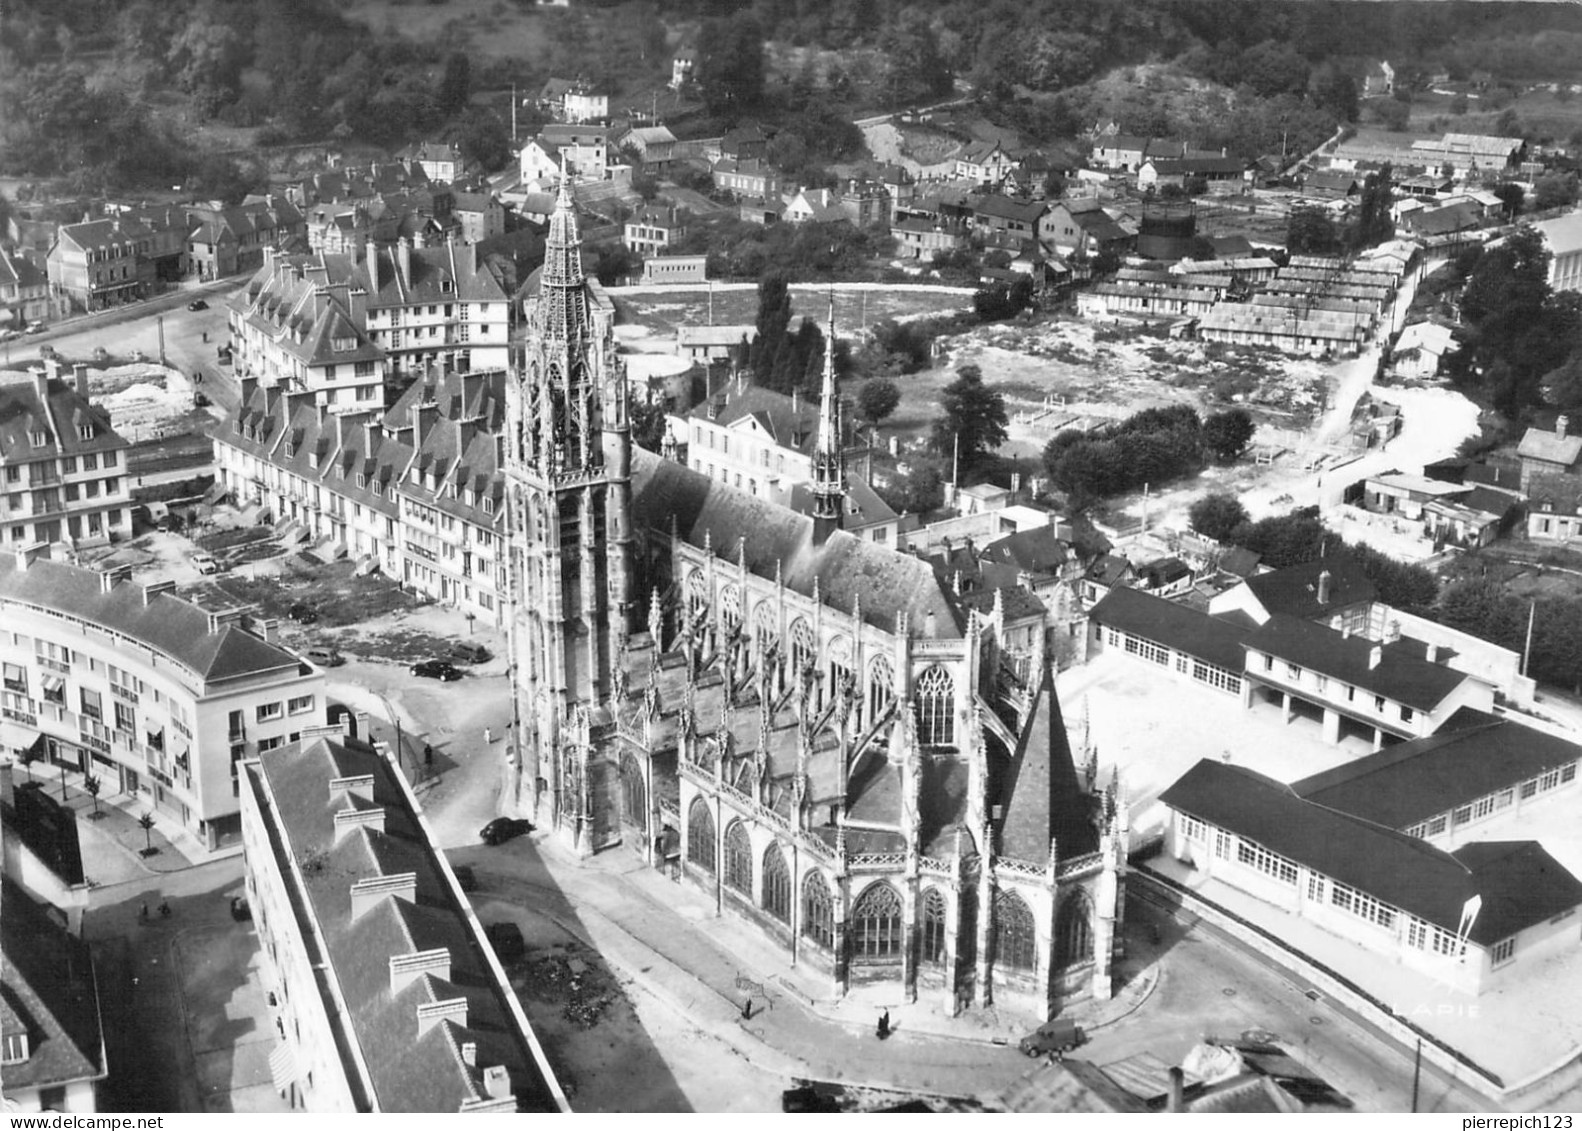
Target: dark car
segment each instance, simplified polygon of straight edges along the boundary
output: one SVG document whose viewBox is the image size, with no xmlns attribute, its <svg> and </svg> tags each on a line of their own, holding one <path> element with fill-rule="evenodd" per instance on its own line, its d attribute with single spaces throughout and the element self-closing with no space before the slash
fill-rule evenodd
<svg viewBox="0 0 1582 1131">
<path fill-rule="evenodd" d="M 289 608 L 287 614 L 290 619 L 298 623 L 306 625 L 315 623 L 319 618 L 317 611 L 311 606 L 298 602 Z"/>
<path fill-rule="evenodd" d="M 237 921 L 250 921 L 253 916 L 246 896 L 234 896 L 230 901 L 230 910 L 232 918 Z"/>
<path fill-rule="evenodd" d="M 492 657 L 488 649 L 481 645 L 468 642 L 458 642 L 452 646 L 451 653 L 452 658 L 466 663 L 479 664 L 488 662 Z"/>
<path fill-rule="evenodd" d="M 438 679 L 444 682 L 450 682 L 459 680 L 463 677 L 461 671 L 454 667 L 450 662 L 442 660 L 427 660 L 413 664 L 411 668 L 411 674 L 422 677 Z"/>
<path fill-rule="evenodd" d="M 525 940 L 520 929 L 515 923 L 507 922 L 486 924 L 485 929 L 486 937 L 503 963 L 515 962 L 525 956 L 526 952 Z"/>
<path fill-rule="evenodd" d="M 187 305 L 188 311 L 201 311 L 209 309 L 206 301 L 202 299 L 196 299 Z"/>
<path fill-rule="evenodd" d="M 504 817 L 500 817 L 491 821 L 480 830 L 480 838 L 487 845 L 494 846 L 502 844 L 516 837 L 530 833 L 534 826 L 527 820 Z"/>
<path fill-rule="evenodd" d="M 1046 1022 L 1019 1042 L 1019 1049 L 1028 1056 L 1053 1055 L 1060 1056 L 1086 1042 L 1086 1035 L 1079 1025 L 1067 1018 L 1058 1018 Z"/>
<path fill-rule="evenodd" d="M 477 890 L 478 884 L 474 869 L 468 865 L 456 865 L 452 870 L 458 882 L 459 886 L 463 892 L 472 892 Z"/>
</svg>

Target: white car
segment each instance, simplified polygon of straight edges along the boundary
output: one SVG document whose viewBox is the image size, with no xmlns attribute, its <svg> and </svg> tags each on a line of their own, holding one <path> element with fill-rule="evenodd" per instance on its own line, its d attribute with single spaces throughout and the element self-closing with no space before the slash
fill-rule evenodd
<svg viewBox="0 0 1582 1131">
<path fill-rule="evenodd" d="M 191 559 L 201 576 L 219 573 L 219 566 L 213 558 L 206 554 L 193 554 Z"/>
</svg>

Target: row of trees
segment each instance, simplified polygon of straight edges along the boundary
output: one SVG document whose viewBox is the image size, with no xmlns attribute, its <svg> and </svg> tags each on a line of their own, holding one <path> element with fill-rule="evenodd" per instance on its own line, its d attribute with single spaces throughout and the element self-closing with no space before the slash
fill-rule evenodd
<svg viewBox="0 0 1582 1131">
<path fill-rule="evenodd" d="M 1582 694 L 1582 597 L 1548 596 L 1529 601 L 1511 593 L 1499 582 L 1489 577 L 1472 577 L 1450 583 L 1441 595 L 1435 616 L 1443 623 L 1516 651 L 1526 650 L 1528 624 L 1532 625 L 1531 647 L 1526 673 L 1539 681 L 1570 688 Z"/>
<path fill-rule="evenodd" d="M 1202 418 L 1188 405 L 1146 409 L 1110 427 L 1090 433 L 1072 429 L 1061 432 L 1046 445 L 1042 458 L 1055 488 L 1068 496 L 1076 508 L 1152 484 L 1157 485 L 1201 471 L 1211 461 L 1231 463 L 1245 451 L 1256 429 L 1245 409 L 1237 408 Z"/>
</svg>

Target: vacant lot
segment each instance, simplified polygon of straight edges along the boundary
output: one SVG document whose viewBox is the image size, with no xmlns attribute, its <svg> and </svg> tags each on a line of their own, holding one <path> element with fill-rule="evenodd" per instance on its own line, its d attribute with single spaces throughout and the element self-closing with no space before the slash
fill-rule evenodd
<svg viewBox="0 0 1582 1131">
<path fill-rule="evenodd" d="M 757 287 L 752 284 L 720 284 L 711 289 L 664 291 L 620 287 L 612 291 L 620 321 L 644 325 L 656 334 L 669 336 L 681 325 L 714 325 L 754 324 L 758 310 Z M 970 308 L 973 294 L 969 289 L 912 287 L 876 284 L 864 287 L 845 285 L 834 290 L 835 318 L 838 334 L 845 338 L 876 322 L 886 319 L 904 319 L 933 314 L 950 314 Z M 822 327 L 828 320 L 830 289 L 816 284 L 792 284 L 793 317 L 813 317 Z"/>
</svg>

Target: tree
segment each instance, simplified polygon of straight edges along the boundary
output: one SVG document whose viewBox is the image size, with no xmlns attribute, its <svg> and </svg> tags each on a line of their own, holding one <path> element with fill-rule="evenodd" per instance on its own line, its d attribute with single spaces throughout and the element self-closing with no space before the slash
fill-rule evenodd
<svg viewBox="0 0 1582 1131">
<path fill-rule="evenodd" d="M 896 20 L 888 25 L 880 35 L 880 54 L 887 61 L 881 86 L 882 96 L 889 105 L 907 106 L 949 93 L 952 88 L 950 68 L 940 51 L 936 36 L 925 13 L 903 8 Z"/>
<path fill-rule="evenodd" d="M 1309 70 L 1307 62 L 1288 44 L 1270 39 L 1256 45 L 1242 52 L 1238 77 L 1262 97 L 1271 97 L 1284 93 L 1300 93 L 1308 86 Z"/>
<path fill-rule="evenodd" d="M 102 815 L 99 806 L 99 797 L 102 787 L 101 779 L 91 774 L 84 778 L 84 787 L 93 800 L 93 811 L 91 819 L 96 820 L 101 819 Z"/>
<path fill-rule="evenodd" d="M 457 51 L 449 54 L 446 58 L 443 72 L 435 93 L 436 102 L 440 113 L 447 116 L 457 113 L 466 107 L 471 93 L 471 73 L 469 56 L 463 52 Z"/>
<path fill-rule="evenodd" d="M 1552 172 L 1538 178 L 1534 185 L 1534 207 L 1540 211 L 1569 206 L 1577 202 L 1578 196 L 1578 176 L 1574 173 Z"/>
<path fill-rule="evenodd" d="M 1234 532 L 1250 519 L 1245 508 L 1236 496 L 1226 493 L 1214 493 L 1202 497 L 1193 503 L 1189 509 L 1189 521 L 1192 529 L 1203 536 L 1222 542 L 1230 540 Z"/>
<path fill-rule="evenodd" d="M 1256 429 L 1250 414 L 1243 408 L 1235 408 L 1210 416 L 1203 423 L 1202 436 L 1204 444 L 1215 459 L 1222 463 L 1231 463 L 1241 456 L 1251 442 Z"/>
<path fill-rule="evenodd" d="M 1402 132 L 1407 129 L 1410 118 L 1411 108 L 1408 103 L 1389 98 L 1377 103 L 1374 110 L 1382 124 L 1389 130 L 1395 132 Z"/>
<path fill-rule="evenodd" d="M 893 413 L 900 403 L 901 397 L 900 389 L 894 381 L 880 378 L 867 380 L 859 390 L 857 396 L 857 408 L 863 419 L 876 426 Z"/>
<path fill-rule="evenodd" d="M 1492 191 L 1502 202 L 1502 210 L 1504 217 L 1508 220 L 1514 220 L 1519 213 L 1525 198 L 1525 189 L 1523 185 L 1513 182 L 1503 182 L 1495 187 Z"/>
<path fill-rule="evenodd" d="M 1355 222 L 1347 233 L 1349 246 L 1354 250 L 1376 246 L 1393 238 L 1395 231 L 1391 210 L 1393 201 L 1392 168 L 1388 163 L 1377 171 L 1367 175 L 1359 198 Z"/>
<path fill-rule="evenodd" d="M 1294 207 L 1289 214 L 1287 230 L 1287 248 L 1293 254 L 1324 254 L 1337 250 L 1340 243 L 1339 233 L 1334 221 L 1322 211 L 1313 207 Z"/>
<path fill-rule="evenodd" d="M 1359 101 L 1356 83 L 1352 76 L 1331 63 L 1326 63 L 1314 72 L 1309 89 L 1309 95 L 1316 106 L 1332 114 L 1341 123 L 1355 122 L 1359 115 Z"/>
<path fill-rule="evenodd" d="M 514 160 L 509 128 L 493 110 L 480 106 L 471 106 L 463 110 L 450 134 L 465 160 L 478 163 L 486 171 L 498 170 L 510 164 Z"/>
<path fill-rule="evenodd" d="M 772 382 L 788 340 L 788 329 L 791 317 L 791 303 L 788 282 L 785 275 L 779 272 L 769 272 L 760 279 L 758 289 L 758 312 L 756 322 L 756 335 L 750 347 L 749 360 L 755 383 L 771 388 L 776 387 Z"/>
<path fill-rule="evenodd" d="M 41 755 L 35 743 L 21 749 L 16 759 L 22 764 L 28 776 L 28 780 L 32 782 L 31 766 L 40 759 Z"/>
<path fill-rule="evenodd" d="M 756 106 L 762 99 L 765 81 L 764 36 L 758 20 L 747 11 L 729 17 L 705 20 L 699 39 L 699 56 L 694 76 L 709 112 L 731 114 Z"/>
<path fill-rule="evenodd" d="M 1008 417 L 1002 393 L 984 384 L 979 366 L 968 364 L 957 370 L 957 379 L 942 391 L 940 401 L 943 416 L 934 423 L 930 446 L 942 456 L 955 459 L 961 471 L 969 471 L 977 467 L 986 455 L 1004 443 L 1008 435 Z"/>
<path fill-rule="evenodd" d="M 151 838 L 152 830 L 155 823 L 151 813 L 145 813 L 139 817 L 137 822 L 145 833 L 145 848 L 141 854 L 145 856 L 156 855 L 159 850 L 152 845 Z"/>
</svg>

